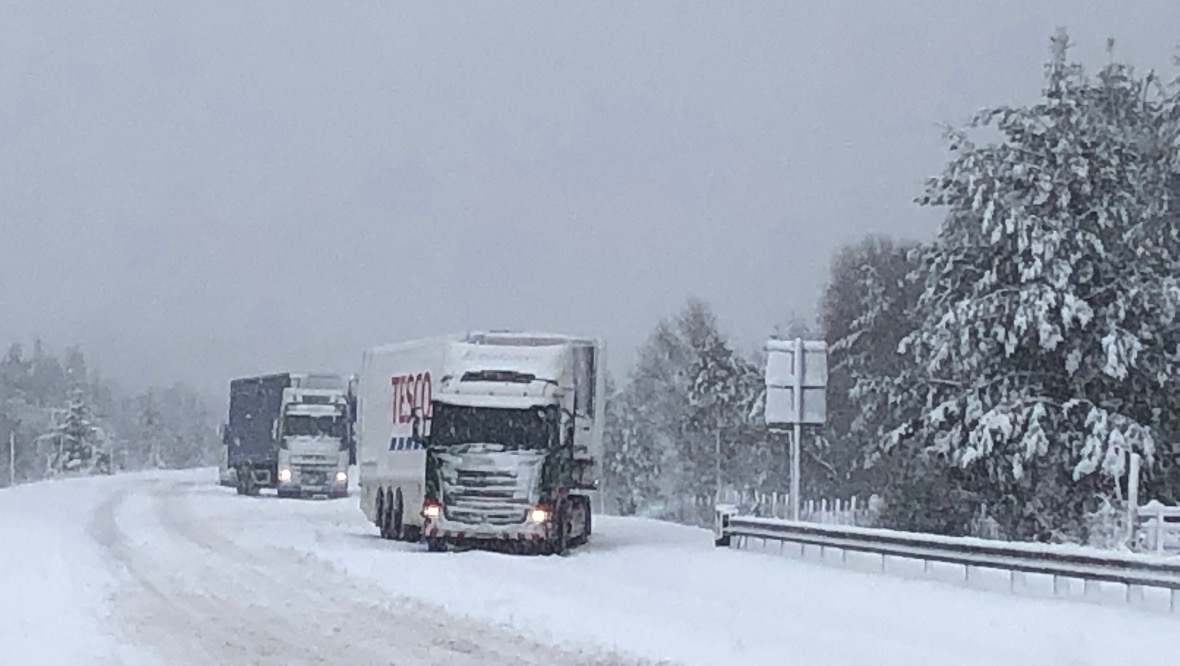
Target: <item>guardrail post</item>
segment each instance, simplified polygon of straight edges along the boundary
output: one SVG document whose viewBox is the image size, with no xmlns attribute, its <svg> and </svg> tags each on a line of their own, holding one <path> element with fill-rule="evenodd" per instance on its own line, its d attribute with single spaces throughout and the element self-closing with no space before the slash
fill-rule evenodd
<svg viewBox="0 0 1180 666">
<path fill-rule="evenodd" d="M 1155 550 L 1160 553 L 1164 552 L 1166 531 L 1165 518 L 1165 508 L 1163 504 L 1157 500 L 1155 510 L 1155 523 L 1154 527 L 1155 543 Z"/>
<path fill-rule="evenodd" d="M 1138 585 L 1128 584 L 1126 587 L 1126 602 L 1130 604 L 1137 600 L 1142 602 L 1143 596 L 1143 587 Z"/>
<path fill-rule="evenodd" d="M 1177 603 L 1178 591 L 1175 589 L 1170 589 L 1170 601 L 1169 608 L 1170 612 L 1174 613 L 1176 609 Z"/>
</svg>

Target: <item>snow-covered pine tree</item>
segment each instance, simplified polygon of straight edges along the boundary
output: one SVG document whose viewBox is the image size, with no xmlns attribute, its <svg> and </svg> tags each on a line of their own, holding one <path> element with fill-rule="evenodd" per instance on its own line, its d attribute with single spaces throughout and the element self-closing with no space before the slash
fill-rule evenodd
<svg viewBox="0 0 1180 666">
<path fill-rule="evenodd" d="M 901 343 L 930 402 L 916 429 L 898 428 L 898 434 L 916 435 L 948 462 L 973 475 L 1010 538 L 1085 538 L 1084 515 L 1114 488 L 1112 479 L 1123 473 L 1124 451 L 1136 451 L 1151 459 L 1156 449 L 1152 429 L 1172 409 L 1170 396 L 1176 387 L 1177 314 L 1180 298 L 1176 272 L 1176 228 L 1168 217 L 1169 186 L 1178 172 L 1176 95 L 1152 76 L 1139 76 L 1126 66 L 1112 63 L 1092 78 L 1067 57 L 1068 39 L 1062 31 L 1055 37 L 1042 100 L 1027 107 L 996 107 L 979 113 L 967 128 L 998 130 L 1001 139 L 986 145 L 973 144 L 966 130 L 948 133 L 954 157 L 941 177 L 931 181 L 921 203 L 949 209 L 941 230 L 924 263 L 925 287 L 920 300 L 923 324 Z"/>
<path fill-rule="evenodd" d="M 63 418 L 54 430 L 54 449 L 49 460 L 49 470 L 51 474 L 72 473 L 91 473 L 95 471 L 103 471 L 105 453 L 99 446 L 98 431 L 91 419 L 91 410 L 85 399 L 83 387 L 79 384 L 73 390 Z M 109 465 L 109 459 L 105 461 Z"/>
</svg>

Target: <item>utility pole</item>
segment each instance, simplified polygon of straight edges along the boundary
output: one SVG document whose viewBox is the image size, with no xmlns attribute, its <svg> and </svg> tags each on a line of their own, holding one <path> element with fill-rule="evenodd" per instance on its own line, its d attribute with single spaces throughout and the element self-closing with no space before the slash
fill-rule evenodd
<svg viewBox="0 0 1180 666">
<path fill-rule="evenodd" d="M 715 504 L 721 503 L 722 482 L 721 477 L 721 424 L 719 419 L 716 427 L 715 448 Z"/>
<path fill-rule="evenodd" d="M 796 338 L 795 343 L 794 364 L 795 362 L 793 397 L 795 402 L 793 411 L 798 417 L 794 420 L 791 444 L 790 507 L 791 520 L 796 521 L 800 520 L 801 433 L 802 435 L 803 405 L 804 345 L 802 338 Z"/>
<path fill-rule="evenodd" d="M 15 432 L 15 424 L 10 431 L 9 444 L 9 487 L 12 487 L 16 485 L 16 472 L 15 463 L 16 459 L 15 450 L 16 443 Z"/>
</svg>

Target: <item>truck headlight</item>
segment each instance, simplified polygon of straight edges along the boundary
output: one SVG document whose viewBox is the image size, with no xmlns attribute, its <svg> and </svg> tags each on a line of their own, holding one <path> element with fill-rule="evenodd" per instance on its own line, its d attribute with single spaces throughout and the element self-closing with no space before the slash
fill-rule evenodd
<svg viewBox="0 0 1180 666">
<path fill-rule="evenodd" d="M 291 470 L 289 469 L 280 469 L 278 473 L 278 478 L 280 482 L 290 482 L 292 477 Z"/>
<path fill-rule="evenodd" d="M 440 518 L 442 506 L 437 500 L 426 500 L 423 506 L 422 513 L 424 518 L 432 520 Z"/>
<path fill-rule="evenodd" d="M 347 482 L 347 473 L 342 471 L 336 473 L 335 478 L 336 482 L 342 484 Z"/>
<path fill-rule="evenodd" d="M 530 512 L 530 520 L 535 523 L 540 524 L 546 523 L 550 518 L 549 511 L 543 507 L 539 506 L 534 508 Z"/>
</svg>

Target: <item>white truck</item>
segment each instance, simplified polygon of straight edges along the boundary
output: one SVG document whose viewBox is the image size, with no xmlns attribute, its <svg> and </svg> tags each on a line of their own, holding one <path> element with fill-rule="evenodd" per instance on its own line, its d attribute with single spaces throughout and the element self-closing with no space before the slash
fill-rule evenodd
<svg viewBox="0 0 1180 666">
<path fill-rule="evenodd" d="M 501 332 L 481 332 L 420 340 L 376 348 L 364 354 L 358 392 L 358 459 L 362 509 L 384 538 L 412 541 L 425 540 L 430 551 L 445 550 L 448 546 L 501 548 L 514 552 L 561 553 L 588 540 L 592 530 L 592 507 L 598 492 L 604 409 L 603 346 L 599 341 L 566 335 Z"/>
<path fill-rule="evenodd" d="M 229 419 L 222 432 L 225 450 L 220 477 L 223 485 L 235 485 L 240 494 L 255 495 L 262 488 L 275 488 L 281 498 L 321 494 L 333 497 L 347 496 L 349 459 L 353 444 L 353 412 L 350 390 L 344 379 L 337 375 L 305 373 L 283 373 L 272 375 L 238 379 L 231 382 Z"/>
</svg>

